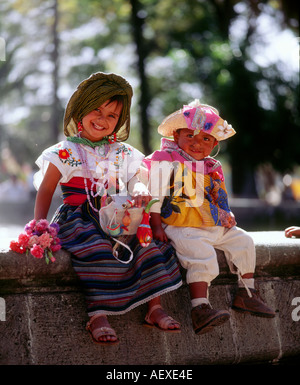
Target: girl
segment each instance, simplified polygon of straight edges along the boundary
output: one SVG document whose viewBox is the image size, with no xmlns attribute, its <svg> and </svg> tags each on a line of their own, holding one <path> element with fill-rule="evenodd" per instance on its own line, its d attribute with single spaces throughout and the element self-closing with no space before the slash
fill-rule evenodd
<svg viewBox="0 0 300 385">
<path fill-rule="evenodd" d="M 53 194 L 58 184 L 62 187 L 63 203 L 57 210 L 52 221 L 60 225 L 59 236 L 63 248 L 71 253 L 72 264 L 84 288 L 90 320 L 86 326 L 96 343 L 111 344 L 119 342 L 115 332 L 111 327 L 106 316 L 114 314 L 122 314 L 143 303 L 148 302 L 147 324 L 166 331 L 176 332 L 180 331 L 180 324 L 167 315 L 160 305 L 160 295 L 175 289 L 181 285 L 181 278 L 178 265 L 171 247 L 161 242 L 151 243 L 146 249 L 140 246 L 135 235 L 129 238 L 128 242 L 134 256 L 133 260 L 127 264 L 122 263 L 113 256 L 111 239 L 102 229 L 99 222 L 99 212 L 101 205 L 111 192 L 117 194 L 127 189 L 138 207 L 149 202 L 151 197 L 145 186 L 139 182 L 136 173 L 144 156 L 139 151 L 121 141 L 128 139 L 130 126 L 130 109 L 132 94 L 132 88 L 126 80 L 116 74 L 105 74 L 100 72 L 92 75 L 81 83 L 71 97 L 66 108 L 64 119 L 64 132 L 67 139 L 45 150 L 36 162 L 40 169 L 35 178 L 35 184 L 38 189 L 35 206 L 35 219 L 39 220 L 47 217 Z M 126 259 L 128 252 L 125 248 L 122 258 Z"/>
</svg>

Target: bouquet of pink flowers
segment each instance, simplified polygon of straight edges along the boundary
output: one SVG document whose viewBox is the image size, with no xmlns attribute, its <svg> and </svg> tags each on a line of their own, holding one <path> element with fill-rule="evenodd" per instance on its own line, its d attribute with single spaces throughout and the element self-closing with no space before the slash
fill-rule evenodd
<svg viewBox="0 0 300 385">
<path fill-rule="evenodd" d="M 61 249 L 60 241 L 57 236 L 59 228 L 59 224 L 55 223 L 50 224 L 46 219 L 43 219 L 38 221 L 32 220 L 25 226 L 24 231 L 18 237 L 18 241 L 11 241 L 10 245 L 10 249 L 14 251 L 22 254 L 24 253 L 28 254 L 30 252 L 33 256 L 37 258 L 41 258 L 45 257 L 45 260 L 48 265 L 49 261 L 54 262 L 55 259 L 52 253 L 57 251 Z"/>
</svg>

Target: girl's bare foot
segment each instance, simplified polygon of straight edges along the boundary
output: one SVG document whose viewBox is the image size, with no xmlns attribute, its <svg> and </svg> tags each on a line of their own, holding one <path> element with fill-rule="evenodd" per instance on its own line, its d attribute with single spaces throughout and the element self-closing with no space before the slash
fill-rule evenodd
<svg viewBox="0 0 300 385">
<path fill-rule="evenodd" d="M 145 318 L 145 326 L 155 327 L 163 331 L 177 333 L 181 331 L 180 327 L 180 323 L 169 316 L 167 314 L 160 304 L 152 306 L 149 310 L 148 313 Z"/>
<path fill-rule="evenodd" d="M 119 341 L 115 332 L 111 327 L 105 315 L 98 315 L 91 317 L 89 322 L 87 324 L 87 329 L 90 333 L 94 341 L 95 342 L 100 344 L 109 345 L 115 344 L 119 342 Z"/>
</svg>

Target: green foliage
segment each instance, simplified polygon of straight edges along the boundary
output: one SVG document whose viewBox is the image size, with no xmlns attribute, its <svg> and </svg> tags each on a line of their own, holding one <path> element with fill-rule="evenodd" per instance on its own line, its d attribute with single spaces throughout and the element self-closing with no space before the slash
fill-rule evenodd
<svg viewBox="0 0 300 385">
<path fill-rule="evenodd" d="M 299 77 L 287 76 L 280 62 L 261 68 L 252 56 L 258 41 L 258 18 L 263 14 L 273 17 L 274 23 L 297 34 L 297 12 L 290 1 L 284 4 L 278 0 L 258 2 L 247 1 L 183 0 L 48 0 L 6 0 L 0 4 L 0 34 L 6 41 L 6 61 L 0 63 L 0 111 L 3 118 L 1 124 L 0 149 L 9 146 L 19 162 L 34 161 L 43 148 L 53 144 L 55 132 L 62 132 L 63 109 L 73 90 L 82 79 L 97 71 L 120 73 L 132 83 L 134 90 L 131 134 L 129 142 L 143 151 L 141 116 L 149 120 L 150 132 L 150 146 L 153 150 L 159 146 L 160 138 L 156 128 L 164 117 L 195 98 L 219 108 L 220 114 L 237 130 L 237 135 L 222 145 L 221 156 L 226 157 L 232 166 L 234 191 L 239 194 L 243 193 L 249 174 L 253 175 L 258 165 L 269 162 L 278 170 L 285 172 L 293 169 L 300 158 L 299 133 Z M 139 105 L 143 82 L 147 83 L 149 90 L 147 105 Z M 139 21 L 141 45 L 140 51 L 136 51 L 136 31 L 131 20 Z M 231 29 L 237 19 L 243 26 L 238 36 L 232 34 Z M 138 69 L 138 57 L 142 60 L 145 70 L 145 80 L 141 79 Z M 58 66 L 55 75 L 54 56 L 58 55 Z M 58 21 L 54 24 L 56 4 L 58 11 Z M 134 4 L 138 7 L 137 15 L 133 15 Z M 54 114 L 61 124 L 53 122 Z M 55 41 L 56 33 L 59 39 Z"/>
</svg>

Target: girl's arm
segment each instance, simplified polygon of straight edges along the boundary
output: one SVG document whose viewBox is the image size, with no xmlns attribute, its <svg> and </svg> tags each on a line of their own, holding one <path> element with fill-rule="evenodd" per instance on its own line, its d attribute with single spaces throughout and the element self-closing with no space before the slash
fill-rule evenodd
<svg viewBox="0 0 300 385">
<path fill-rule="evenodd" d="M 52 200 L 52 198 L 58 183 L 61 178 L 61 174 L 57 167 L 50 162 L 42 182 L 37 193 L 35 204 L 34 213 L 34 219 L 38 220 L 43 219 L 47 219 L 47 217 Z"/>
</svg>

